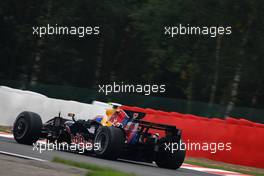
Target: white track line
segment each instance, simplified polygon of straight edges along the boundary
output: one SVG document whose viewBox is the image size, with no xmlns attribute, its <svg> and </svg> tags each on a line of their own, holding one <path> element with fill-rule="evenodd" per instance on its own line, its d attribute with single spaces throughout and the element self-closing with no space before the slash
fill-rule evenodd
<svg viewBox="0 0 264 176">
<path fill-rule="evenodd" d="M 6 155 L 13 156 L 26 159 L 34 160 L 43 162 L 47 162 L 47 160 L 44 160 L 39 158 L 31 157 L 23 155 L 13 153 L 2 151 L 0 151 L 0 154 L 5 154 Z"/>
<path fill-rule="evenodd" d="M 9 138 L 13 138 L 13 134 L 9 133 L 6 133 L 0 132 L 0 136 L 2 137 Z"/>
<path fill-rule="evenodd" d="M 208 168 L 204 167 L 194 167 L 194 165 L 185 164 L 185 163 L 180 167 L 182 168 L 191 170 L 195 170 L 197 171 L 210 173 L 218 175 L 231 176 L 250 176 L 248 175 L 239 173 L 230 171 L 223 170 L 217 169 Z"/>
</svg>

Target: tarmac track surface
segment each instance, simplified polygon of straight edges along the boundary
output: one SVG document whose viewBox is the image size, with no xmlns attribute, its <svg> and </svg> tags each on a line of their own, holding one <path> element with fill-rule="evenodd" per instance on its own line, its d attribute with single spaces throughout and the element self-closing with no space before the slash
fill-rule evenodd
<svg viewBox="0 0 264 176">
<path fill-rule="evenodd" d="M 115 169 L 117 170 L 135 174 L 139 176 L 196 176 L 214 176 L 214 174 L 211 174 L 188 169 L 180 168 L 177 170 L 172 170 L 159 168 L 152 164 L 141 163 L 129 161 L 119 160 L 115 161 L 100 159 L 95 157 L 84 155 L 67 152 L 57 151 L 44 151 L 42 154 L 37 151 L 33 151 L 33 146 L 29 146 L 16 143 L 13 139 L 3 138 L 5 137 L 0 137 L 0 150 L 2 153 L 5 152 L 12 153 L 29 157 L 37 158 L 41 160 L 46 160 L 51 161 L 54 157 L 58 157 L 70 160 L 81 162 L 85 162 Z"/>
</svg>

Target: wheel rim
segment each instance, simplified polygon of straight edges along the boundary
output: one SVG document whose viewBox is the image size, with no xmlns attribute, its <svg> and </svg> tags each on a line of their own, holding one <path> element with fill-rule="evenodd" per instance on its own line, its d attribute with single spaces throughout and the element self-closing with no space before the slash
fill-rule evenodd
<svg viewBox="0 0 264 176">
<path fill-rule="evenodd" d="M 28 126 L 24 119 L 20 118 L 17 122 L 14 130 L 14 134 L 18 140 L 19 139 L 22 138 L 25 134 L 27 130 Z"/>
<path fill-rule="evenodd" d="M 95 141 L 95 143 L 98 143 L 99 145 L 99 150 L 98 148 L 97 152 L 102 153 L 106 150 L 107 146 L 109 140 L 106 134 L 104 133 L 100 133 L 97 137 Z"/>
</svg>

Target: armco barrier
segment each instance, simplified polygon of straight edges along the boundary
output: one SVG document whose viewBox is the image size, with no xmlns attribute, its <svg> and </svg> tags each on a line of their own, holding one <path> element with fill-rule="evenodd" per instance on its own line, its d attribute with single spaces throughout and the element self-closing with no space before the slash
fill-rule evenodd
<svg viewBox="0 0 264 176">
<path fill-rule="evenodd" d="M 77 118 L 82 118 L 91 119 L 98 115 L 105 115 L 105 107 L 99 105 L 80 103 L 81 102 L 63 100 L 59 99 L 49 98 L 43 95 L 34 92 L 28 91 L 24 91 L 3 86 L 0 86 L 0 115 L 1 113 L 0 121 L 0 125 L 8 126 L 12 126 L 15 120 L 17 115 L 23 111 L 30 111 L 38 113 L 42 117 L 42 121 L 45 122 L 51 118 L 57 116 L 60 112 L 63 117 L 67 117 L 68 112 L 75 113 Z"/>
<path fill-rule="evenodd" d="M 183 139 L 187 145 L 192 143 L 195 144 L 199 143 L 201 144 L 205 143 L 209 144 L 220 143 L 224 143 L 224 150 L 223 146 L 214 152 L 214 150 L 209 151 L 201 150 L 187 150 L 187 156 L 197 157 L 201 157 L 229 163 L 242 165 L 255 167 L 264 168 L 264 125 L 256 123 L 243 119 L 237 119 L 229 117 L 224 120 L 216 118 L 212 118 L 210 119 L 188 114 L 182 114 L 175 112 L 168 112 L 156 111 L 152 109 L 146 109 L 135 107 L 122 106 L 123 109 L 128 109 L 136 111 L 145 112 L 146 114 L 145 120 L 154 122 L 158 123 L 174 125 L 183 130 Z M 230 143 L 230 148 L 228 147 L 227 143 Z"/>
</svg>

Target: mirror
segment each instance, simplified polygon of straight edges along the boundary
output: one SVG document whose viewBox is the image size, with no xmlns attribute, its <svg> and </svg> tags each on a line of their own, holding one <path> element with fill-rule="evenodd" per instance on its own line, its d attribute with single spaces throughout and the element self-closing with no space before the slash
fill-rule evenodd
<svg viewBox="0 0 264 176">
<path fill-rule="evenodd" d="M 76 121 L 74 117 L 75 117 L 75 114 L 73 113 L 68 113 L 68 116 L 73 118 L 71 119 L 75 122 Z"/>
</svg>

